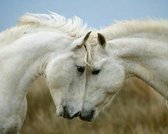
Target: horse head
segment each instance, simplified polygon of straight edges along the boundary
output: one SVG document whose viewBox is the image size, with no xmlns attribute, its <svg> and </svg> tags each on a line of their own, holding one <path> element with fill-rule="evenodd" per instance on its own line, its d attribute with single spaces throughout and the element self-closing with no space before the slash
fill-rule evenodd
<svg viewBox="0 0 168 134">
<path fill-rule="evenodd" d="M 68 50 L 64 52 L 58 56 L 53 55 L 51 59 L 46 68 L 46 79 L 53 99 L 56 106 L 56 111 L 58 115 L 63 117 L 66 118 L 71 119 L 79 115 L 80 112 L 82 108 L 83 98 L 85 93 L 86 73 L 85 75 L 86 66 L 85 68 L 86 56 L 86 51 L 85 44 L 88 39 L 91 32 L 90 32 L 85 35 L 77 39 L 75 39 L 68 49 Z"/>
<path fill-rule="evenodd" d="M 80 114 L 80 118 L 84 120 L 90 121 L 94 119 L 103 108 L 112 99 L 121 88 L 122 87 L 125 80 L 125 72 L 123 67 L 117 57 L 113 56 L 109 50 L 109 48 L 108 43 L 105 38 L 102 34 L 98 33 L 96 37 L 98 38 L 93 42 L 87 46 L 89 55 L 88 58 L 87 74 L 86 89 L 85 95 L 83 101 L 82 110 Z"/>
</svg>

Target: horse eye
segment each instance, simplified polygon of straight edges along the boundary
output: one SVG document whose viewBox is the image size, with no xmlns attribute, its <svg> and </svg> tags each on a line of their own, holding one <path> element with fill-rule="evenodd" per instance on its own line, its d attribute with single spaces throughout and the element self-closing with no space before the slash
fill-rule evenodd
<svg viewBox="0 0 168 134">
<path fill-rule="evenodd" d="M 85 69 L 85 67 L 83 66 L 77 66 L 77 68 L 78 72 L 83 73 Z"/>
<path fill-rule="evenodd" d="M 95 75 L 99 74 L 100 70 L 98 69 L 96 69 L 92 71 L 92 74 Z"/>
</svg>

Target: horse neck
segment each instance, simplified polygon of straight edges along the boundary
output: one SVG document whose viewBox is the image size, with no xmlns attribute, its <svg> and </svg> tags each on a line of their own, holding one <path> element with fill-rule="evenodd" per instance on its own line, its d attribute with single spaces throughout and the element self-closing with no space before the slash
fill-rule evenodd
<svg viewBox="0 0 168 134">
<path fill-rule="evenodd" d="M 21 38 L 26 35 L 29 34 L 36 33 L 42 31 L 51 31 L 55 32 L 59 31 L 55 28 L 51 28 L 45 27 L 44 26 L 38 27 L 30 25 L 19 25 L 21 26 L 16 26 L 6 30 L 0 33 L 0 47 L 2 47 L 13 44 L 14 42 L 20 38 Z"/>
<path fill-rule="evenodd" d="M 26 96 L 29 85 L 40 75 L 43 73 L 48 62 L 53 55 L 56 56 L 60 53 L 64 51 L 67 46 L 70 42 L 70 40 L 64 35 L 57 34 L 52 32 L 38 32 L 40 33 L 36 33 L 28 35 L 14 42 L 14 45 L 10 45 L 0 50 L 0 61 L 1 65 L 0 70 L 1 75 L 0 78 L 1 83 L 0 84 L 0 92 L 1 90 L 0 101 L 1 99 L 6 103 L 14 103 L 15 105 L 10 105 L 15 107 L 17 103 L 17 106 L 21 106 L 18 104 L 21 103 L 25 96 Z M 10 104 L 5 104 L 8 105 Z"/>
<path fill-rule="evenodd" d="M 25 34 L 32 32 L 34 30 L 32 27 L 32 29 L 28 26 L 18 26 L 8 29 L 7 30 L 0 33 L 0 47 L 6 46 L 9 45 L 15 41 L 20 38 Z M 28 29 L 30 30 L 27 30 Z"/>
<path fill-rule="evenodd" d="M 119 38 L 112 41 L 111 40 L 111 45 L 110 45 L 112 49 L 110 49 L 113 56 L 117 56 L 121 61 L 121 62 L 125 69 L 126 73 L 126 77 L 130 77 L 134 76 L 139 78 L 146 82 L 149 85 L 159 92 L 161 95 L 168 99 L 168 67 L 167 69 L 168 63 L 168 39 L 160 35 L 146 36 L 149 35 L 144 33 L 140 36 L 141 35 L 136 36 L 131 36 L 123 38 Z"/>
</svg>

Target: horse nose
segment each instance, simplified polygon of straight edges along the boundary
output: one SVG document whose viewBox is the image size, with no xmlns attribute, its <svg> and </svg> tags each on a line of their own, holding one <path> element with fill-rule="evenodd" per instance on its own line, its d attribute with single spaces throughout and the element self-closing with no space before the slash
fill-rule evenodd
<svg viewBox="0 0 168 134">
<path fill-rule="evenodd" d="M 81 112 L 79 116 L 80 118 L 81 119 L 85 121 L 92 121 L 92 120 L 94 116 L 95 110 L 93 109 L 85 111 L 84 110 Z"/>
<path fill-rule="evenodd" d="M 63 111 L 62 116 L 65 118 L 69 119 L 73 119 L 75 117 L 79 116 L 80 112 L 80 111 L 75 112 L 73 109 L 68 106 L 63 106 Z"/>
</svg>

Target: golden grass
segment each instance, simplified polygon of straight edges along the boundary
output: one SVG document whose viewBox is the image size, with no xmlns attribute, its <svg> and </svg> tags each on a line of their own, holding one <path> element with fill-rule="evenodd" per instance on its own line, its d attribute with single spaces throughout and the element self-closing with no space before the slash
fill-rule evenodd
<svg viewBox="0 0 168 134">
<path fill-rule="evenodd" d="M 31 88 L 31 90 L 28 95 L 28 109 L 27 116 L 21 131 L 21 134 L 168 134 L 168 110 L 165 105 L 164 100 L 160 95 L 141 81 L 136 79 L 132 79 L 127 81 L 124 87 L 121 91 L 116 97 L 114 101 L 105 109 L 95 121 L 91 123 L 82 121 L 78 118 L 71 120 L 64 119 L 57 116 L 55 112 L 55 108 L 52 100 L 48 90 L 44 82 L 40 80 L 34 84 Z"/>
</svg>

